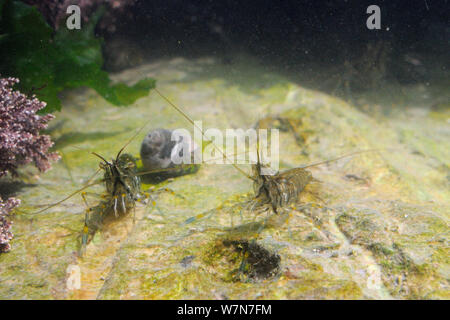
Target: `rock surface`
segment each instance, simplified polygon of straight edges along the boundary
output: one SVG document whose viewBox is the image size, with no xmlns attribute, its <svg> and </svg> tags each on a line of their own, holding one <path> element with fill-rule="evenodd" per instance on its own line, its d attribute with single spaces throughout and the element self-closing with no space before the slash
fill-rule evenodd
<svg viewBox="0 0 450 320">
<path fill-rule="evenodd" d="M 77 239 L 83 225 L 85 207 L 80 195 L 44 212 L 35 215 L 36 206 L 57 201 L 82 185 L 98 169 L 98 159 L 88 152 L 94 151 L 108 158 L 113 157 L 138 128 L 148 122 L 147 126 L 127 148 L 128 152 L 138 157 L 140 143 L 149 129 L 160 128 L 194 128 L 154 92 L 127 108 L 114 108 L 91 90 L 70 91 L 65 94 L 63 111 L 59 114 L 50 133 L 63 159 L 48 173 L 32 177 L 18 187 L 17 195 L 23 202 L 13 218 L 15 235 L 10 253 L 0 255 L 0 298 L 7 299 L 378 299 L 449 299 L 450 256 L 449 247 L 450 151 L 449 105 L 434 109 L 432 99 L 413 99 L 424 88 L 404 87 L 397 97 L 409 97 L 401 104 L 392 106 L 392 99 L 372 99 L 378 103 L 356 108 L 335 97 L 301 87 L 243 57 L 232 65 L 221 65 L 210 59 L 161 61 L 127 70 L 115 75 L 115 79 L 132 83 L 145 76 L 156 77 L 158 88 L 195 120 L 203 120 L 203 128 L 251 128 L 259 119 L 265 126 L 280 128 L 281 169 L 332 158 L 357 150 L 380 148 L 377 152 L 365 153 L 310 169 L 315 179 L 304 191 L 299 204 L 280 215 L 257 214 L 245 205 L 252 195 L 252 182 L 230 165 L 203 165 L 197 173 L 168 180 L 154 188 L 170 187 L 175 193 L 155 193 L 157 209 L 142 205 L 137 208 L 135 224 L 131 215 L 115 220 L 95 236 L 82 260 L 75 255 Z M 79 267 L 82 282 L 79 290 L 68 284 L 75 265 Z M 89 203 L 94 206 L 103 187 L 99 186 L 89 189 Z M 23 174 L 30 177 L 34 172 L 30 167 Z M 153 187 L 144 183 L 144 190 Z M 250 173 L 249 166 L 241 167 Z"/>
</svg>

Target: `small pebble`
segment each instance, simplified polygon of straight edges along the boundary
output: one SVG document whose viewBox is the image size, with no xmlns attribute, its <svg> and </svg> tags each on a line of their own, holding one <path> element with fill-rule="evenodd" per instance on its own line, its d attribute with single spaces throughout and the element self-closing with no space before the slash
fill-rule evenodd
<svg viewBox="0 0 450 320">
<path fill-rule="evenodd" d="M 173 131 L 165 129 L 155 129 L 148 132 L 141 145 L 141 159 L 144 167 L 148 170 L 164 168 L 167 168 L 175 165 L 174 160 L 178 157 L 183 157 L 183 147 L 193 153 L 198 147 L 192 139 L 188 136 L 180 136 L 177 141 L 172 140 Z"/>
<path fill-rule="evenodd" d="M 181 266 L 185 268 L 189 267 L 192 263 L 192 262 L 195 258 L 195 255 L 191 255 L 184 257 L 180 262 Z"/>
<path fill-rule="evenodd" d="M 142 141 L 140 153 L 142 163 L 145 169 L 149 171 L 177 167 L 182 160 L 184 150 L 189 150 L 191 157 L 191 162 L 193 162 L 195 152 L 198 148 L 197 144 L 192 140 L 190 136 L 180 136 L 177 141 L 171 139 L 174 131 L 166 129 L 157 129 L 149 131 L 143 141 Z M 175 170 L 155 173 L 151 175 L 166 179 L 172 176 L 177 176 L 185 174 L 190 172 L 184 172 L 183 169 Z"/>
</svg>

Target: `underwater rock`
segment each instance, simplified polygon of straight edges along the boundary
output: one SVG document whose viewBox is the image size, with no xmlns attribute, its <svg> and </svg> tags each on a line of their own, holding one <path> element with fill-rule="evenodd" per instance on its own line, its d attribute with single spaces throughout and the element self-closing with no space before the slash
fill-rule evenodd
<svg viewBox="0 0 450 320">
<path fill-rule="evenodd" d="M 81 8 L 83 23 L 87 23 L 98 8 L 100 6 L 105 6 L 105 14 L 97 27 L 101 30 L 105 30 L 109 32 L 114 32 L 119 21 L 122 22 L 126 16 L 130 14 L 130 10 L 136 2 L 135 0 L 119 0 L 111 1 L 95 0 L 79 1 L 67 0 L 58 1 L 48 0 L 25 0 L 23 2 L 37 7 L 39 11 L 43 14 L 48 23 L 55 29 L 59 29 L 67 14 L 67 7 L 70 5 L 77 5 Z"/>
<path fill-rule="evenodd" d="M 271 117 L 267 127 L 280 128 L 281 170 L 332 158 L 352 151 L 386 147 L 392 148 L 396 152 L 369 153 L 311 168 L 314 179 L 301 193 L 300 203 L 282 215 L 270 215 L 247 206 L 253 182 L 229 165 L 205 165 L 194 175 L 183 176 L 154 188 L 168 187 L 185 198 L 162 193 L 154 197 L 156 208 L 150 203 L 136 206 L 136 224 L 132 214 L 114 220 L 93 238 L 83 259 L 74 260 L 79 235 L 84 223 L 84 204 L 80 197 L 73 197 L 47 213 L 36 215 L 34 206 L 64 198 L 73 187 L 67 169 L 62 161 L 54 165 L 54 169 L 40 176 L 39 185 L 21 187 L 15 196 L 22 198 L 20 214 L 13 216 L 14 248 L 7 254 L 0 254 L 0 299 L 371 299 L 449 299 L 450 257 L 448 225 L 449 212 L 447 108 L 415 114 L 412 121 L 403 109 L 395 111 L 395 106 L 387 105 L 389 113 L 366 114 L 341 100 L 288 82 L 279 83 L 277 76 L 246 62 L 239 66 L 254 91 L 236 81 L 230 82 L 216 75 L 227 74 L 229 68 L 206 60 L 193 61 L 179 59 L 135 68 L 143 74 L 157 78 L 160 88 L 195 119 L 203 119 L 206 127 L 225 128 L 250 128 L 261 117 Z M 151 93 L 126 109 L 114 108 L 93 90 L 66 97 L 60 120 L 66 120 L 63 129 L 54 134 L 64 134 L 80 128 L 91 138 L 78 143 L 78 148 L 68 145 L 59 146 L 76 182 L 91 176 L 99 161 L 85 149 L 110 156 L 130 138 L 130 132 L 117 133 L 133 124 L 143 124 L 148 114 L 162 128 L 180 128 L 187 123 Z M 78 264 L 81 272 L 81 289 L 72 291 L 66 289 L 66 271 L 69 264 Z M 125 151 L 137 156 L 145 133 L 130 143 Z M 136 81 L 136 71 L 115 75 L 117 81 Z M 81 98 L 86 109 L 76 108 Z M 305 136 L 304 142 L 299 143 L 296 136 Z M 102 185 L 91 192 L 102 192 Z M 96 133 L 102 125 L 101 139 Z M 152 188 L 144 183 L 142 189 Z M 242 166 L 249 173 L 250 167 Z"/>
<path fill-rule="evenodd" d="M 404 232 L 407 227 L 410 235 L 424 228 L 430 228 L 432 224 L 437 224 L 441 222 L 432 217 L 423 215 L 421 211 L 400 202 L 387 202 L 384 207 L 391 212 L 391 218 L 388 222 L 381 214 L 372 212 L 368 210 L 361 210 L 351 209 L 351 214 L 345 212 L 336 216 L 336 224 L 351 243 L 360 245 L 370 251 L 381 267 L 381 279 L 393 297 L 413 299 L 426 296 L 432 297 L 435 293 L 429 287 L 445 287 L 446 280 L 442 278 L 432 266 L 436 263 L 437 255 L 426 250 L 425 255 L 423 243 L 429 243 L 431 238 L 429 234 L 416 235 L 416 241 L 412 243 L 398 232 L 399 227 Z M 404 226 L 397 218 L 406 216 L 403 212 L 407 212 L 406 217 L 413 221 L 417 219 L 417 226 Z M 425 236 L 425 240 L 420 238 Z"/>
<path fill-rule="evenodd" d="M 199 148 L 194 141 L 188 136 L 178 136 L 174 135 L 174 131 L 158 128 L 159 129 L 152 130 L 147 134 L 142 143 L 140 152 L 142 164 L 147 171 L 162 169 L 168 169 L 170 170 L 150 174 L 146 176 L 155 178 L 159 180 L 167 178 L 196 172 L 199 166 L 194 164 L 186 167 L 184 163 L 179 163 L 183 158 L 183 151 L 188 150 L 191 155 L 190 159 L 193 163 L 195 149 Z"/>
</svg>

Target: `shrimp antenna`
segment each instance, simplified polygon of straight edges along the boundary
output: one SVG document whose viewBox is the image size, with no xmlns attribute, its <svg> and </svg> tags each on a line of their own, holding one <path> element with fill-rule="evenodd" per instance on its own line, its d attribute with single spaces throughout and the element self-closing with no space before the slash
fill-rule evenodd
<svg viewBox="0 0 450 320">
<path fill-rule="evenodd" d="M 189 122 L 197 129 L 201 132 L 202 135 L 205 140 L 208 140 L 204 133 L 204 131 L 198 126 L 195 123 L 184 111 L 173 103 L 166 97 L 162 94 L 155 88 L 152 89 L 157 92 L 158 95 L 162 98 L 176 110 Z M 215 149 L 220 152 L 221 155 L 232 165 L 245 176 L 253 181 L 255 181 L 255 179 L 246 173 L 240 168 L 229 160 L 223 151 L 219 148 L 211 141 L 212 144 Z"/>
<path fill-rule="evenodd" d="M 92 152 L 90 153 L 96 156 L 102 160 L 106 163 L 108 164 L 108 161 L 103 157 L 95 152 Z"/>
<path fill-rule="evenodd" d="M 345 158 L 355 155 L 365 153 L 379 151 L 383 149 L 376 148 L 374 149 L 370 149 L 357 151 L 353 152 L 340 156 L 339 157 L 323 161 L 317 162 L 310 164 L 302 166 L 299 167 L 303 169 L 329 163 L 332 162 Z"/>
<path fill-rule="evenodd" d="M 75 191 L 63 199 L 42 209 L 36 212 L 34 212 L 34 214 L 38 214 L 47 210 L 51 208 L 56 206 L 72 197 L 82 191 L 90 187 L 101 183 L 104 182 L 104 179 L 101 179 L 101 180 L 88 184 L 81 188 Z"/>
<path fill-rule="evenodd" d="M 146 126 L 149 123 L 147 123 L 139 129 L 127 142 L 119 151 L 116 157 L 116 162 L 123 151 L 136 137 Z"/>
</svg>

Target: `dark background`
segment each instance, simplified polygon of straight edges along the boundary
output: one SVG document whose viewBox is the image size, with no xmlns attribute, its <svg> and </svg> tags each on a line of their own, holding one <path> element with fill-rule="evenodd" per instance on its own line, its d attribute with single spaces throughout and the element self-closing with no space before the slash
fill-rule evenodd
<svg viewBox="0 0 450 320">
<path fill-rule="evenodd" d="M 114 35 L 122 34 L 129 37 L 146 38 L 150 41 L 164 41 L 168 48 L 180 54 L 201 53 L 205 46 L 214 50 L 220 50 L 221 32 L 230 40 L 245 47 L 262 56 L 280 54 L 280 49 L 287 49 L 290 54 L 301 53 L 307 48 L 311 48 L 311 54 L 323 55 L 329 51 L 334 51 L 338 57 L 343 49 L 354 47 L 359 47 L 368 41 L 378 39 L 389 40 L 395 43 L 396 48 L 404 50 L 428 49 L 432 51 L 448 50 L 450 36 L 449 15 L 450 10 L 447 0 L 379 1 L 347 1 L 343 0 L 313 1 L 276 1 L 270 0 L 248 1 L 225 0 L 207 1 L 177 0 L 160 0 L 144 1 L 140 0 L 132 8 L 131 20 L 125 16 L 116 22 L 116 31 Z M 367 30 L 366 25 L 366 9 L 371 4 L 377 4 L 381 9 L 382 30 Z M 328 44 L 327 48 L 323 48 L 323 40 Z M 435 46 L 426 46 L 434 41 Z"/>
<path fill-rule="evenodd" d="M 111 63 L 117 50 L 125 52 L 131 42 L 145 53 L 145 61 L 176 56 L 188 57 L 211 56 L 220 58 L 222 62 L 232 64 L 235 56 L 241 52 L 254 56 L 263 66 L 280 71 L 311 73 L 326 70 L 337 69 L 329 72 L 366 73 L 361 64 L 373 63 L 374 69 L 383 67 L 384 78 L 393 79 L 401 83 L 410 83 L 440 81 L 448 76 L 448 58 L 450 33 L 448 0 L 386 1 L 353 1 L 349 0 L 303 1 L 273 1 L 268 0 L 250 1 L 225 0 L 207 1 L 176 0 L 154 0 L 150 1 L 136 1 L 125 14 L 117 18 L 112 29 L 98 28 L 97 33 L 106 39 L 105 52 L 106 61 L 105 68 L 113 72 L 130 66 Z M 381 30 L 370 30 L 366 28 L 367 6 L 377 4 L 381 10 Z M 379 53 L 370 51 L 378 45 L 386 55 L 383 62 L 377 61 Z M 357 71 L 339 70 L 345 63 Z M 357 75 L 350 84 L 357 89 L 359 80 Z M 125 39 L 118 44 L 110 46 L 118 39 Z M 361 62 L 361 56 L 366 56 L 366 62 Z M 133 46 L 130 55 L 136 53 Z"/>
<path fill-rule="evenodd" d="M 270 0 L 248 1 L 227 0 L 203 1 L 181 0 L 160 0 L 144 1 L 140 0 L 132 8 L 132 18 L 117 21 L 116 34 L 138 37 L 146 37 L 156 40 L 162 40 L 169 45 L 182 41 L 177 50 L 180 55 L 186 51 L 195 53 L 208 43 L 212 48 L 222 40 L 217 34 L 217 26 L 230 40 L 241 44 L 261 55 L 279 54 L 276 45 L 293 52 L 301 50 L 305 47 L 312 47 L 314 54 L 323 54 L 323 48 L 320 41 L 327 41 L 330 50 L 335 50 L 337 55 L 346 46 L 360 46 L 364 43 L 376 39 L 393 40 L 397 47 L 407 50 L 426 47 L 427 40 L 440 40 L 442 46 L 448 43 L 450 37 L 449 14 L 450 10 L 447 0 L 373 1 L 328 0 L 324 1 L 278 1 Z M 382 30 L 373 31 L 366 28 L 366 8 L 372 4 L 376 4 L 381 8 L 382 20 Z M 438 47 L 428 47 L 432 51 L 445 49 Z"/>
</svg>

